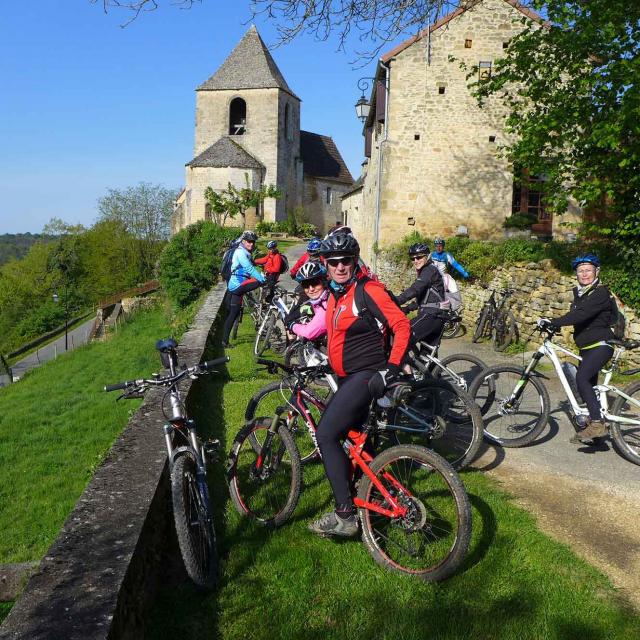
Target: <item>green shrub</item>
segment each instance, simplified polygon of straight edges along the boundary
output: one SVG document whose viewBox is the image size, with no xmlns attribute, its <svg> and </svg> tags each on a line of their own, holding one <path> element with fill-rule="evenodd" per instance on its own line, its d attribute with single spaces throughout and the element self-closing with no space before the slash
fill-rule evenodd
<svg viewBox="0 0 640 640">
<path fill-rule="evenodd" d="M 503 227 L 507 229 L 522 229 L 520 230 L 530 229 L 532 225 L 537 221 L 537 216 L 527 213 L 517 212 L 507 217 L 503 223 Z"/>
<path fill-rule="evenodd" d="M 259 236 L 276 231 L 277 222 L 270 222 L 262 221 L 257 223 L 256 228 L 256 232 Z"/>
<path fill-rule="evenodd" d="M 242 229 L 231 227 L 221 227 L 209 221 L 197 221 L 173 236 L 161 255 L 159 277 L 161 283 L 173 305 L 178 308 L 182 308 L 197 299 L 201 292 L 211 287 L 218 273 L 225 246 L 241 233 Z"/>
</svg>

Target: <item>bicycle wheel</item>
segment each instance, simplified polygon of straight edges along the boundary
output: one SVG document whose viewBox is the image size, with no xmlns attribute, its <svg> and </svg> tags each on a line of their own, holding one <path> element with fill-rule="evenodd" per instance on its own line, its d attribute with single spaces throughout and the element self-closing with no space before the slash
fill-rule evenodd
<svg viewBox="0 0 640 640">
<path fill-rule="evenodd" d="M 627 424 L 615 422 L 610 422 L 610 433 L 615 447 L 619 454 L 629 461 L 640 466 L 640 424 Z M 611 414 L 617 416 L 640 421 L 640 407 L 634 404 L 622 396 L 618 396 L 612 405 Z M 629 396 L 635 401 L 640 402 L 640 380 L 632 383 L 623 389 L 624 393 Z"/>
<path fill-rule="evenodd" d="M 268 313 L 264 318 L 257 333 L 254 348 L 254 354 L 260 357 L 269 346 L 270 337 L 275 321 L 275 311 Z"/>
<path fill-rule="evenodd" d="M 400 444 L 415 444 L 425 446 L 439 454 L 456 470 L 466 467 L 475 459 L 482 440 L 483 428 L 483 421 L 478 407 L 466 392 L 445 380 L 430 379 L 411 383 L 401 396 L 396 406 L 388 412 L 388 422 L 385 430 L 391 430 L 392 440 Z M 402 431 L 410 428 L 412 432 Z"/>
<path fill-rule="evenodd" d="M 513 342 L 517 339 L 517 324 L 515 318 L 511 312 L 499 313 L 492 329 L 492 340 L 493 346 L 496 351 L 502 352 Z"/>
<path fill-rule="evenodd" d="M 277 315 L 274 322 L 269 335 L 269 349 L 278 354 L 284 354 L 287 347 L 287 334 L 284 322 L 280 315 Z"/>
<path fill-rule="evenodd" d="M 301 487 L 301 470 L 299 453 L 292 436 L 284 424 L 279 423 L 275 432 L 270 431 L 272 422 L 271 418 L 259 418 L 246 425 L 240 431 L 234 440 L 228 461 L 228 478 L 230 494 L 235 507 L 240 514 L 251 517 L 263 525 L 273 527 L 281 525 L 291 516 L 299 499 Z M 251 446 L 249 436 L 255 432 L 262 432 L 258 437 L 259 441 L 265 443 L 258 453 Z M 266 445 L 267 437 L 271 441 Z"/>
<path fill-rule="evenodd" d="M 516 389 L 524 370 L 517 367 L 499 365 L 489 368 L 473 382 L 469 393 L 480 407 L 488 403 L 489 408 L 484 415 L 484 435 L 491 441 L 504 447 L 519 447 L 529 444 L 541 433 L 549 418 L 550 400 L 545 386 L 539 379 L 533 376 L 529 378 L 518 402 L 512 407 L 505 405 Z"/>
<path fill-rule="evenodd" d="M 192 453 L 186 453 L 175 459 L 170 476 L 171 492 L 175 526 L 179 545 L 185 568 L 190 578 L 199 589 L 212 590 L 216 585 L 217 579 L 218 559 L 207 485 L 203 474 L 199 472 L 195 457 Z"/>
<path fill-rule="evenodd" d="M 434 368 L 433 376 L 437 378 L 444 378 L 468 392 L 474 380 L 488 368 L 485 362 L 473 355 L 460 353 L 461 354 L 453 354 L 444 358 L 440 361 L 443 366 L 452 371 L 454 375 L 449 374 L 447 370 L 439 367 Z M 490 402 L 486 401 L 479 406 L 482 416 L 486 413 L 490 406 Z"/>
<path fill-rule="evenodd" d="M 284 362 L 285 366 L 303 366 L 304 362 L 304 343 L 298 340 L 297 340 L 289 344 L 284 353 Z"/>
<path fill-rule="evenodd" d="M 427 581 L 441 581 L 450 576 L 460 565 L 469 547 L 472 519 L 470 504 L 463 484 L 451 466 L 438 455 L 420 446 L 399 445 L 384 451 L 373 460 L 370 467 L 376 478 L 397 501 L 409 510 L 403 518 L 391 518 L 364 507 L 359 508 L 363 542 L 377 563 L 391 570 L 416 576 Z M 359 482 L 358 497 L 365 502 L 385 508 L 391 508 L 381 490 L 365 474 Z"/>
<path fill-rule="evenodd" d="M 491 311 L 489 307 L 483 306 L 481 311 L 476 322 L 474 333 L 471 339 L 473 343 L 477 343 L 485 334 L 489 325 L 490 327 L 490 319 Z"/>
<path fill-rule="evenodd" d="M 302 465 L 319 458 L 319 453 L 314 441 L 311 437 L 305 421 L 288 403 L 293 393 L 292 389 L 285 380 L 268 383 L 254 394 L 247 405 L 245 412 L 245 421 L 250 422 L 257 418 L 271 418 L 277 412 L 282 418 L 295 439 Z M 328 387 L 311 385 L 306 390 L 321 402 L 325 406 L 333 394 Z M 255 451 L 259 452 L 264 440 L 264 431 L 256 431 L 249 434 L 250 442 Z M 322 412 L 319 408 L 310 404 L 309 411 L 317 426 Z"/>
</svg>

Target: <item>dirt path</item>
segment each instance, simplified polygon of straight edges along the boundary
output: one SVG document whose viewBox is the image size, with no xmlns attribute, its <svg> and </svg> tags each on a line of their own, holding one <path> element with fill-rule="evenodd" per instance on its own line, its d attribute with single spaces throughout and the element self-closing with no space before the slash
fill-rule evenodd
<svg viewBox="0 0 640 640">
<path fill-rule="evenodd" d="M 514 495 L 519 503 L 535 515 L 541 529 L 556 539 L 571 546 L 575 552 L 610 577 L 613 584 L 621 590 L 621 596 L 640 610 L 640 527 L 638 523 L 638 501 L 618 493 L 605 490 L 601 487 L 532 465 L 515 468 L 510 465 L 501 465 L 488 472 L 500 481 L 505 490 Z"/>
</svg>

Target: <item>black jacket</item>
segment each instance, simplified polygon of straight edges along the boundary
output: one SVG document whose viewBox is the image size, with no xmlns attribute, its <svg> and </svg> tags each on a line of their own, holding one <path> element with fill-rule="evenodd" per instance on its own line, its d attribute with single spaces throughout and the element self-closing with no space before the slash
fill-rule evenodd
<svg viewBox="0 0 640 640">
<path fill-rule="evenodd" d="M 434 305 L 433 310 L 437 310 L 437 304 L 445 299 L 445 292 L 444 283 L 442 275 L 432 262 L 428 262 L 418 273 L 417 278 L 413 284 L 402 292 L 396 299 L 399 305 L 403 305 L 410 300 L 416 299 L 416 303 L 411 304 L 407 308 L 409 311 L 414 310 L 424 305 L 430 304 Z M 429 309 L 422 308 L 420 312 L 428 312 Z"/>
<path fill-rule="evenodd" d="M 610 327 L 615 319 L 613 311 L 614 303 L 607 286 L 599 285 L 581 297 L 578 296 L 578 287 L 573 288 L 574 300 L 568 313 L 558 318 L 552 320 L 552 324 L 557 327 L 574 325 L 574 340 L 579 349 L 602 340 L 609 340 L 615 337 Z"/>
</svg>

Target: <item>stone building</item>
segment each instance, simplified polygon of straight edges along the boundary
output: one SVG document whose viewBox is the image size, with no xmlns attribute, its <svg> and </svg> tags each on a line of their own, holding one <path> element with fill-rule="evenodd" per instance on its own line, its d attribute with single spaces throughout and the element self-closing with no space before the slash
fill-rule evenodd
<svg viewBox="0 0 640 640">
<path fill-rule="evenodd" d="M 477 239 L 496 239 L 503 236 L 503 221 L 514 211 L 534 213 L 538 221 L 534 228 L 540 235 L 565 232 L 565 228 L 555 228 L 541 198 L 539 181 L 531 177 L 520 186 L 514 179 L 512 167 L 497 152 L 498 147 L 508 141 L 504 128 L 506 105 L 497 98 L 491 98 L 481 109 L 468 90 L 467 72 L 458 64 L 478 65 L 480 77 L 490 74 L 494 61 L 500 57 L 512 37 L 523 29 L 523 19 L 542 22 L 540 16 L 523 7 L 515 0 L 476 0 L 450 14 L 382 56 L 378 63 L 370 101 L 370 110 L 364 125 L 365 142 L 362 187 L 351 191 L 343 199 L 343 215 L 364 247 L 364 258 L 375 264 L 374 247 L 384 248 L 415 230 L 428 236 L 466 234 Z M 575 210 L 563 217 L 563 223 L 579 213 Z"/>
<path fill-rule="evenodd" d="M 351 187 L 353 180 L 332 138 L 300 130 L 300 98 L 293 93 L 261 38 L 256 28 L 252 26 L 217 71 L 196 89 L 196 117 L 194 157 L 186 166 L 185 187 L 177 199 L 172 225 L 174 233 L 194 221 L 210 218 L 211 214 L 204 197 L 206 186 L 221 191 L 230 183 L 237 187 L 250 187 L 257 190 L 261 185 L 275 185 L 282 194 L 281 199 L 266 199 L 262 211 L 248 212 L 246 226 L 253 226 L 257 220 L 274 221 L 286 219 L 287 214 L 303 208 L 309 219 L 323 232 L 341 218 L 341 195 Z"/>
</svg>

